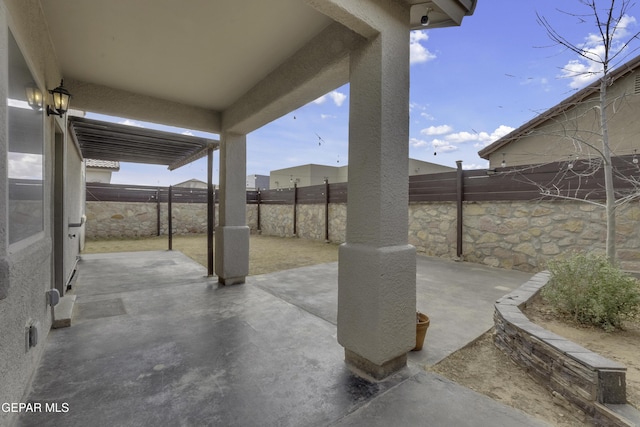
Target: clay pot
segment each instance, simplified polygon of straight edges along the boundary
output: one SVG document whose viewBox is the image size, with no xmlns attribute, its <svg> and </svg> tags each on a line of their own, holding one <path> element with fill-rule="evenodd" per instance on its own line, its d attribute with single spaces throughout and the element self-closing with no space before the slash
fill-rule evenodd
<svg viewBox="0 0 640 427">
<path fill-rule="evenodd" d="M 422 349 L 426 334 L 428 328 L 430 324 L 430 320 L 427 315 L 419 312 L 417 312 L 416 321 L 416 345 L 413 351 L 419 351 Z"/>
</svg>

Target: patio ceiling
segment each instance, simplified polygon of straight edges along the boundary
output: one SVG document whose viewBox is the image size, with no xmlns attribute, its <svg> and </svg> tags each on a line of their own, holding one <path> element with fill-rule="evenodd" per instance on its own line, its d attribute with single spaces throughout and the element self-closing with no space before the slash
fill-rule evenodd
<svg viewBox="0 0 640 427">
<path fill-rule="evenodd" d="M 90 1 L 81 0 L 40 0 L 64 78 L 96 84 L 130 92 L 215 111 L 225 110 L 272 71 L 331 23 L 331 20 L 299 0 L 274 0 L 264 1 L 242 0 L 193 1 L 157 0 L 151 1 L 129 0 Z"/>
<path fill-rule="evenodd" d="M 80 148 L 84 158 L 150 164 L 167 165 L 170 171 L 207 155 L 208 148 L 219 149 L 219 141 L 187 135 L 178 134 L 144 128 L 89 119 L 80 117 L 69 116 L 69 127 Z"/>
<path fill-rule="evenodd" d="M 73 95 L 71 108 L 215 133 L 227 132 L 247 134 L 348 82 L 349 77 L 348 56 L 369 34 L 349 15 L 352 8 L 359 9 L 358 3 L 342 0 L 218 0 L 214 1 L 132 0 L 89 1 L 84 0 L 39 0 L 54 55 L 67 88 Z M 476 0 L 395 0 L 411 5 L 411 27 L 420 29 L 420 16 L 430 10 L 430 27 L 458 25 L 463 17 L 473 11 Z"/>
</svg>

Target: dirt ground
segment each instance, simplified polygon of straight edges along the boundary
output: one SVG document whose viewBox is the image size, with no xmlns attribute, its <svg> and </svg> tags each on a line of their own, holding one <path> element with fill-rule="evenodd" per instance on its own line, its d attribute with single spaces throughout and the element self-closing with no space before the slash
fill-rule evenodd
<svg viewBox="0 0 640 427">
<path fill-rule="evenodd" d="M 494 399 L 542 419 L 556 426 L 567 427 L 588 425 L 583 413 L 578 409 L 564 402 L 559 398 L 554 398 L 551 393 L 532 379 L 507 356 L 493 344 L 492 330 L 471 345 L 460 350 L 430 369 L 435 372 Z M 627 401 L 638 409 L 640 402 L 640 319 L 625 323 L 625 330 L 609 333 L 597 328 L 580 326 L 558 316 L 552 310 L 541 298 L 537 298 L 527 309 L 525 314 L 537 324 L 545 328 L 606 357 L 619 362 L 627 367 Z"/>
<path fill-rule="evenodd" d="M 560 427 L 575 427 L 587 425 L 583 413 L 563 402 L 537 383 L 495 346 L 492 341 L 492 332 L 488 332 L 470 345 L 456 352 L 430 369 L 464 386 Z M 635 406 L 640 408 L 640 320 L 626 324 L 626 330 L 613 333 L 608 333 L 592 328 L 579 327 L 555 316 L 550 308 L 539 300 L 527 309 L 527 315 L 538 324 L 575 342 L 627 366 L 627 398 Z M 252 235 L 250 243 L 250 275 L 262 274 L 296 267 L 337 261 L 338 245 L 295 238 L 283 238 Z M 87 241 L 83 253 L 120 252 L 125 251 L 167 250 L 167 237 L 127 240 L 115 240 Z M 172 249 L 179 250 L 206 267 L 207 248 L 205 237 L 201 235 L 191 236 L 174 236 Z"/>
<path fill-rule="evenodd" d="M 294 238 L 283 238 L 267 236 L 251 235 L 250 240 L 250 258 L 249 275 L 263 274 L 298 267 L 324 263 L 334 262 L 338 260 L 338 245 L 316 241 Z M 136 251 L 163 250 L 169 249 L 167 236 L 156 237 L 125 240 L 117 239 L 86 241 L 83 253 L 98 253 Z M 180 251 L 202 265 L 207 266 L 207 248 L 206 237 L 202 235 L 187 235 L 183 236 L 173 236 L 172 249 Z"/>
<path fill-rule="evenodd" d="M 526 315 L 537 324 L 584 347 L 612 360 L 616 361 L 627 367 L 626 382 L 627 401 L 640 410 L 640 319 L 624 322 L 624 329 L 609 333 L 599 328 L 580 325 L 575 323 L 572 319 L 562 318 L 555 314 L 552 308 L 539 297 L 532 305 L 525 310 Z"/>
</svg>

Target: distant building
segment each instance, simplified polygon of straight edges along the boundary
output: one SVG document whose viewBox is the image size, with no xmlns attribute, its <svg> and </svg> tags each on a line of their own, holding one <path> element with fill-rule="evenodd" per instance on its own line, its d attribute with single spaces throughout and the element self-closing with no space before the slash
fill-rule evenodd
<svg viewBox="0 0 640 427">
<path fill-rule="evenodd" d="M 196 179 L 191 179 L 174 185 L 174 187 L 187 188 L 193 188 L 206 189 L 208 188 L 208 184 L 206 182 Z"/>
<path fill-rule="evenodd" d="M 326 178 L 331 183 L 348 182 L 348 165 L 339 167 L 311 164 L 299 166 L 271 171 L 269 179 L 269 189 L 289 188 L 293 187 L 294 183 L 299 187 L 309 186 L 322 184 Z M 409 176 L 443 172 L 448 172 L 456 170 L 454 168 L 414 159 L 408 159 L 409 163 Z"/>
<path fill-rule="evenodd" d="M 118 172 L 120 168 L 120 163 L 117 161 L 113 161 L 89 159 L 85 159 L 86 182 L 91 183 L 111 183 L 112 172 Z"/>
<path fill-rule="evenodd" d="M 264 190 L 269 189 L 269 181 L 270 177 L 266 175 L 261 175 L 254 174 L 246 176 L 246 190 Z"/>
</svg>

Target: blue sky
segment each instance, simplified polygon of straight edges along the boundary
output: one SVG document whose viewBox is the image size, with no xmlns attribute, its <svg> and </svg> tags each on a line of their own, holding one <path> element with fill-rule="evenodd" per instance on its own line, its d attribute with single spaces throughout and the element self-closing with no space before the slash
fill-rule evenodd
<svg viewBox="0 0 640 427">
<path fill-rule="evenodd" d="M 600 48 L 589 37 L 597 30 L 592 21 L 586 18 L 586 22 L 557 10 L 559 2 L 551 0 L 479 0 L 475 15 L 465 18 L 461 27 L 415 32 L 411 34 L 410 157 L 455 168 L 455 160 L 462 160 L 464 169 L 483 168 L 489 165 L 476 154 L 479 150 L 572 94 L 590 81 L 582 75 L 571 74 L 568 70 L 584 70 L 590 65 L 575 54 L 552 44 L 545 31 L 537 22 L 536 12 L 545 17 L 568 40 L 596 51 Z M 310 163 L 339 166 L 348 164 L 349 85 L 345 85 L 309 104 L 247 135 L 247 174 L 268 175 L 271 170 Z M 171 172 L 164 167 L 122 163 L 120 172 L 113 174 L 112 182 L 149 185 L 171 185 L 193 178 L 206 180 L 206 160 L 203 159 Z M 640 7 L 634 5 L 625 21 L 626 31 L 634 33 L 640 30 Z M 585 13 L 589 11 L 576 0 L 565 0 L 561 2 L 564 12 Z M 127 123 L 204 136 L 201 132 L 154 126 L 128 120 Z M 214 157 L 214 183 L 218 182 L 218 152 Z M 639 53 L 632 50 L 640 45 L 637 40 L 631 48 L 625 62 Z"/>
</svg>

